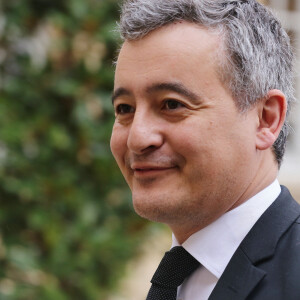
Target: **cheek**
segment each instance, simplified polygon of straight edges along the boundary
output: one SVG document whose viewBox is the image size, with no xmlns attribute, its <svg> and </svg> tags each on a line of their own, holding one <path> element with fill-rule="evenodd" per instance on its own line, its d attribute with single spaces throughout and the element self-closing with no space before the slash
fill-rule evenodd
<svg viewBox="0 0 300 300">
<path fill-rule="evenodd" d="M 206 173 L 215 173 L 218 167 L 226 163 L 233 160 L 236 153 L 235 145 L 237 145 L 237 141 L 233 140 L 230 133 L 223 129 L 221 124 L 217 124 L 209 121 L 204 124 L 194 124 L 189 128 L 193 128 L 188 133 L 182 128 L 176 131 L 176 135 L 181 138 L 176 141 L 176 149 L 180 154 L 184 156 L 188 163 L 185 168 L 189 168 L 203 171 L 204 168 Z"/>
<path fill-rule="evenodd" d="M 126 132 L 117 126 L 114 126 L 112 132 L 110 143 L 110 147 L 113 155 L 118 164 L 120 165 L 120 164 L 123 160 L 123 156 L 124 156 L 126 152 L 127 138 Z"/>
<path fill-rule="evenodd" d="M 214 130 L 210 127 L 208 123 L 204 124 L 198 121 L 199 122 L 195 122 L 184 124 L 187 126 L 181 126 L 174 128 L 172 132 L 173 136 L 172 142 L 176 145 L 176 149 L 185 156 L 190 159 L 197 159 L 199 154 L 203 155 L 205 153 L 210 151 L 210 149 L 215 147 L 216 137 Z"/>
</svg>

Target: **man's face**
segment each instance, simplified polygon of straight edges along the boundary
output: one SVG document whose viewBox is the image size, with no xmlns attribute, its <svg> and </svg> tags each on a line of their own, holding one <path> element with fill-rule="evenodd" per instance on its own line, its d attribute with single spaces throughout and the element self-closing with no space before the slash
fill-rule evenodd
<svg viewBox="0 0 300 300">
<path fill-rule="evenodd" d="M 221 83 L 217 74 L 216 57 L 220 42 L 219 37 L 196 25 L 184 22 L 169 25 L 155 31 L 138 41 L 126 41 L 121 49 L 116 68 L 114 94 L 113 98 L 116 117 L 111 139 L 112 152 L 131 190 L 135 209 L 141 216 L 173 226 L 190 224 L 191 230 L 196 226 L 203 227 L 233 207 L 246 200 L 245 193 L 257 171 L 255 137 L 258 120 L 254 109 L 245 114 L 240 114 L 237 109 L 230 93 Z"/>
</svg>

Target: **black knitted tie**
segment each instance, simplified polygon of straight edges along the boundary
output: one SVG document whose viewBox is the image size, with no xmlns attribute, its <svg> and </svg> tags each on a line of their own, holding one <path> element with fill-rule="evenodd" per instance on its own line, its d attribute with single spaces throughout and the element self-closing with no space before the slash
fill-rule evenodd
<svg viewBox="0 0 300 300">
<path fill-rule="evenodd" d="M 200 264 L 196 259 L 187 252 L 184 248 L 180 246 L 175 246 L 170 251 L 166 252 L 155 273 L 151 281 L 152 285 L 147 296 L 146 300 L 176 300 L 177 294 L 177 287 L 181 285 L 185 279 L 197 269 Z"/>
</svg>

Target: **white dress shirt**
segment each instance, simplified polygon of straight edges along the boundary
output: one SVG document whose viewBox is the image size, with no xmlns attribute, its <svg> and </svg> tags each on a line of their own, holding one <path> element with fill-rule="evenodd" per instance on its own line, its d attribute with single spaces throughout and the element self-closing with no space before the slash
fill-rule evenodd
<svg viewBox="0 0 300 300">
<path fill-rule="evenodd" d="M 281 189 L 277 179 L 272 184 L 239 206 L 227 212 L 218 219 L 206 227 L 190 236 L 182 245 L 188 252 L 200 262 L 201 266 L 189 278 L 188 277 L 178 289 L 177 300 L 207 300 L 237 248 L 250 230 L 264 212 L 274 201 L 279 196 Z M 180 245 L 173 234 L 173 240 L 172 247 Z"/>
</svg>

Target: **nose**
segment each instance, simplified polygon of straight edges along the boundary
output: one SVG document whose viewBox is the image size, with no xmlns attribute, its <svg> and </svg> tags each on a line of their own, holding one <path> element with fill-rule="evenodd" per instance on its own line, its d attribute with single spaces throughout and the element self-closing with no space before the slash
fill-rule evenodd
<svg viewBox="0 0 300 300">
<path fill-rule="evenodd" d="M 159 118 L 152 114 L 146 111 L 145 112 L 137 111 L 136 110 L 133 120 L 131 124 L 127 142 L 128 149 L 132 150 L 136 154 L 144 154 L 155 149 L 159 148 L 163 143 L 163 138 L 162 129 Z"/>
</svg>

